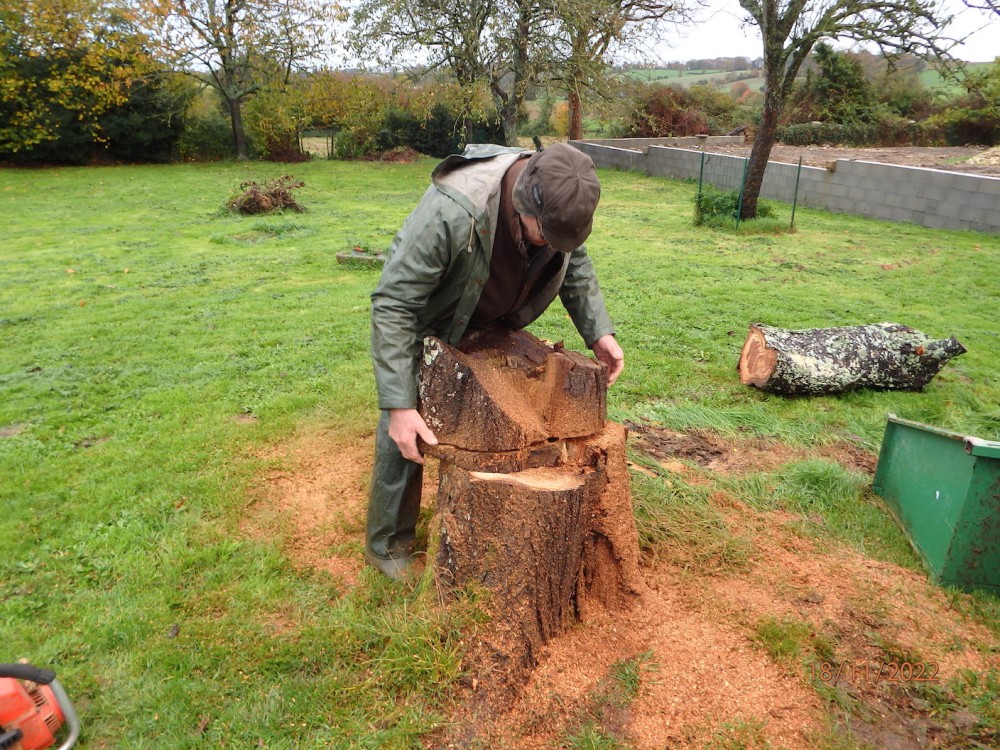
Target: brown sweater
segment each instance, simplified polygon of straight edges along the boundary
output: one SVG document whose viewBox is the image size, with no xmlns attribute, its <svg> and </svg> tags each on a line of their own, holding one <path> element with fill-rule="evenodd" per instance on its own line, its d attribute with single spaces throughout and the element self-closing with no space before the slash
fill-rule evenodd
<svg viewBox="0 0 1000 750">
<path fill-rule="evenodd" d="M 491 256 L 489 275 L 470 323 L 470 327 L 482 328 L 492 325 L 502 325 L 505 318 L 520 308 L 533 290 L 541 287 L 561 269 L 564 259 L 563 255 L 549 246 L 536 246 L 524 242 L 519 215 L 514 208 L 511 196 L 515 181 L 529 159 L 519 159 L 507 171 L 502 179 L 498 223 Z"/>
</svg>

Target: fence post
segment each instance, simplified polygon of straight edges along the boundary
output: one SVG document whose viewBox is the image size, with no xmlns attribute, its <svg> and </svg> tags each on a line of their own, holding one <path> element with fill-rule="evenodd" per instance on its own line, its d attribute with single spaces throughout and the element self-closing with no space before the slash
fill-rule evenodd
<svg viewBox="0 0 1000 750">
<path fill-rule="evenodd" d="M 736 216 L 735 228 L 738 229 L 741 219 L 742 208 L 745 184 L 750 159 L 748 157 L 745 162 L 740 187 L 740 191 Z"/>
<path fill-rule="evenodd" d="M 798 162 L 798 167 L 797 169 L 795 186 L 793 198 L 793 203 L 791 215 L 790 228 L 794 227 L 794 222 L 797 203 L 797 197 L 798 193 L 802 162 L 802 158 L 800 155 Z"/>
<path fill-rule="evenodd" d="M 704 167 L 706 154 L 703 150 L 700 159 L 700 168 L 699 173 L 695 212 L 696 217 L 696 221 L 699 225 L 701 222 L 701 203 Z"/>
</svg>

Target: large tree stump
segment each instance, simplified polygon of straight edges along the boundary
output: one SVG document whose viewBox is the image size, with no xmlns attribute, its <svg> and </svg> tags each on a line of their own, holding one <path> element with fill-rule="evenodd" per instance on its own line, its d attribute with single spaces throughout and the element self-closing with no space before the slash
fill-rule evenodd
<svg viewBox="0 0 1000 750">
<path fill-rule="evenodd" d="M 426 452 L 440 459 L 436 524 L 432 544 L 437 584 L 446 597 L 471 586 L 486 589 L 491 623 L 472 648 L 468 667 L 483 702 L 497 709 L 513 698 L 536 664 L 538 648 L 598 607 L 624 607 L 640 589 L 638 545 L 625 458 L 626 428 L 606 421 L 607 369 L 588 357 L 544 344 L 524 331 L 470 338 L 457 350 L 433 338 L 426 340 L 421 375 L 421 412 L 441 443 Z"/>
<path fill-rule="evenodd" d="M 799 330 L 788 330 L 755 323 L 751 325 L 737 366 L 742 383 L 770 392 L 785 395 L 827 395 L 864 387 L 883 390 L 921 390 L 950 359 L 967 351 L 954 337 L 937 340 L 907 326 L 885 322 L 871 325 Z"/>
</svg>

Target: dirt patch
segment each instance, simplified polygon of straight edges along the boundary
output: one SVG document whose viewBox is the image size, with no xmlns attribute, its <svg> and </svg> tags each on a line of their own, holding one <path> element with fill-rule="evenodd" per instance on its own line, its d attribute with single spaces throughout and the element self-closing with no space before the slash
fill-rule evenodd
<svg viewBox="0 0 1000 750">
<path fill-rule="evenodd" d="M 853 550 L 827 542 L 817 543 L 798 535 L 800 517 L 784 512 L 758 512 L 717 492 L 711 496 L 735 533 L 749 540 L 754 551 L 748 564 L 727 576 L 662 560 L 643 570 L 647 585 L 636 606 L 624 612 L 600 612 L 544 647 L 529 684 L 510 712 L 480 725 L 478 739 L 491 746 L 539 750 L 563 744 L 579 727 L 580 715 L 603 715 L 590 708 L 614 664 L 633 654 L 647 654 L 652 665 L 633 704 L 605 706 L 603 727 L 634 748 L 779 747 L 792 750 L 816 747 L 835 725 L 858 740 L 875 746 L 908 750 L 938 746 L 990 746 L 996 737 L 976 726 L 980 718 L 969 712 L 943 709 L 928 699 L 947 693 L 945 684 L 966 669 L 981 673 L 1000 666 L 991 632 L 959 615 L 945 594 L 917 572 L 867 558 Z M 876 457 L 847 441 L 810 453 L 767 439 L 728 440 L 707 431 L 678 432 L 632 423 L 635 445 L 671 470 L 733 472 L 774 470 L 790 461 L 820 455 L 867 474 L 874 470 Z M 770 654 L 757 635 L 762 622 L 792 623 L 807 633 L 802 649 L 817 648 L 816 653 L 782 657 Z"/>
<path fill-rule="evenodd" d="M 641 569 L 645 585 L 635 605 L 616 613 L 594 609 L 584 622 L 542 647 L 530 681 L 507 713 L 476 717 L 475 741 L 484 746 L 537 750 L 563 744 L 617 662 L 643 653 L 649 657 L 636 697 L 626 705 L 608 705 L 596 713 L 613 734 L 638 750 L 769 746 L 793 750 L 815 748 L 828 735 L 832 716 L 840 714 L 816 691 L 819 685 L 851 707 L 841 720 L 857 740 L 889 748 L 994 746 L 995 736 L 977 733 L 978 717 L 966 711 L 942 711 L 931 703 L 925 690 L 935 691 L 964 670 L 1000 669 L 1000 656 L 992 633 L 958 613 L 947 595 L 917 572 L 867 558 L 853 550 L 799 536 L 799 517 L 783 512 L 761 512 L 711 496 L 735 532 L 748 539 L 754 549 L 748 564 L 725 576 L 666 561 Z M 245 534 L 281 538 L 284 551 L 297 566 L 328 571 L 348 587 L 358 585 L 363 562 L 363 534 L 373 435 L 348 440 L 331 432 L 301 433 L 262 456 L 269 464 L 259 483 L 259 494 L 244 525 Z M 706 431 L 686 434 L 640 425 L 632 427 L 643 447 L 694 472 L 705 466 L 719 472 L 772 469 L 806 454 L 769 440 L 727 440 Z M 754 636 L 760 623 L 768 619 L 800 623 L 830 644 L 829 670 L 818 657 L 811 673 L 805 660 L 771 657 Z M 873 456 L 849 443 L 824 448 L 820 453 L 862 471 L 873 465 Z M 939 681 L 923 684 L 875 670 L 907 660 Z M 276 633 L 291 632 L 289 616 L 274 612 L 266 625 Z M 432 462 L 425 476 L 425 507 L 434 499 L 437 479 Z M 475 705 L 476 681 L 467 680 L 464 706 Z M 428 738 L 427 747 L 449 747 L 449 740 Z M 469 721 L 458 712 L 453 718 L 456 723 Z"/>
<path fill-rule="evenodd" d="M 0 438 L 10 438 L 15 437 L 23 433 L 27 428 L 27 424 L 13 424 L 0 427 Z"/>
<path fill-rule="evenodd" d="M 783 528 L 776 514 L 758 514 L 767 532 L 756 539 L 757 559 L 735 587 L 732 581 L 706 578 L 698 589 L 688 589 L 688 607 L 718 616 L 722 622 L 746 623 L 751 628 L 766 618 L 805 623 L 831 647 L 829 653 L 801 671 L 800 677 L 832 692 L 852 708 L 843 721 L 858 738 L 879 747 L 914 749 L 935 746 L 975 746 L 965 741 L 976 738 L 973 720 L 944 711 L 936 713 L 925 697 L 965 670 L 983 671 L 1000 666 L 1000 656 L 988 652 L 995 639 L 988 630 L 957 615 L 942 590 L 928 584 L 924 575 L 892 564 L 874 561 L 844 547 L 820 552 L 808 541 Z"/>
<path fill-rule="evenodd" d="M 686 607 L 680 594 L 681 582 L 665 576 L 652 578 L 653 587 L 636 608 L 623 615 L 604 615 L 553 642 L 545 651 L 541 664 L 516 707 L 490 732 L 494 747 L 538 749 L 556 746 L 575 712 L 615 661 L 640 652 L 650 653 L 651 665 L 639 697 L 624 717 L 625 730 L 638 750 L 696 746 L 710 738 L 715 727 L 723 722 L 759 716 L 780 718 L 768 723 L 767 739 L 791 750 L 811 747 L 806 737 L 823 726 L 819 700 L 791 675 L 784 674 L 753 649 L 737 628 L 718 622 Z"/>
<path fill-rule="evenodd" d="M 242 532 L 255 538 L 281 539 L 283 552 L 299 567 L 326 571 L 340 580 L 345 588 L 354 587 L 364 566 L 364 542 L 368 492 L 374 453 L 374 434 L 369 432 L 351 440 L 332 432 L 310 430 L 299 433 L 286 442 L 270 448 L 259 457 L 272 466 L 262 473 L 256 487 L 256 497 L 243 524 Z M 423 508 L 433 507 L 437 484 L 436 462 L 429 462 L 424 471 Z"/>
<path fill-rule="evenodd" d="M 812 453 L 793 448 L 775 440 L 763 438 L 727 439 L 709 431 L 693 430 L 683 433 L 654 426 L 629 422 L 627 425 L 633 437 L 633 445 L 655 459 L 667 470 L 684 475 L 691 473 L 683 461 L 693 462 L 699 466 L 723 474 L 738 474 L 773 471 L 789 463 L 817 455 L 837 462 L 853 470 L 873 475 L 877 464 L 877 456 L 853 444 L 846 442 L 821 447 Z"/>
<path fill-rule="evenodd" d="M 642 652 L 651 660 L 635 702 L 616 710 L 617 736 L 639 750 L 721 747 L 777 747 L 793 750 L 815 748 L 830 731 L 832 710 L 813 686 L 818 683 L 841 695 L 850 708 L 840 725 L 873 746 L 911 750 L 935 746 L 972 747 L 970 740 L 992 742 L 992 736 L 976 734 L 977 717 L 964 712 L 937 714 L 924 699 L 911 669 L 906 680 L 889 674 L 889 664 L 919 660 L 938 681 L 923 683 L 937 688 L 966 668 L 981 671 L 1000 666 L 1000 656 L 988 652 L 992 634 L 955 613 L 944 594 L 917 573 L 840 548 L 822 551 L 786 527 L 786 514 L 746 512 L 741 532 L 750 535 L 758 552 L 751 567 L 735 577 L 708 576 L 663 564 L 644 570 L 648 587 L 635 607 L 624 613 L 603 613 L 547 644 L 540 656 L 540 664 L 513 710 L 480 728 L 486 746 L 538 750 L 561 745 L 615 661 Z M 755 630 L 764 619 L 798 621 L 833 644 L 829 662 L 772 658 L 755 638 Z"/>
<path fill-rule="evenodd" d="M 804 166 L 825 167 L 839 159 L 877 162 L 904 166 L 930 168 L 951 171 L 1000 177 L 1000 158 L 994 158 L 990 152 L 998 151 L 984 146 L 851 148 L 831 146 L 790 146 L 778 143 L 774 145 L 769 160 L 797 165 L 800 156 Z M 708 145 L 703 149 L 710 153 L 721 153 L 744 157 L 749 157 L 752 144 L 740 145 Z"/>
<path fill-rule="evenodd" d="M 842 442 L 831 445 L 819 447 L 816 452 L 819 456 L 833 460 L 850 469 L 873 476 L 877 467 L 878 455 L 865 450 L 857 445 L 847 442 Z"/>
</svg>

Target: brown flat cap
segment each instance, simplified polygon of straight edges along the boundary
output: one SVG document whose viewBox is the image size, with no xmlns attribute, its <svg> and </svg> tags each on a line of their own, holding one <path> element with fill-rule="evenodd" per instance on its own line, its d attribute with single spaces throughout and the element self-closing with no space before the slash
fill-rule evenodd
<svg viewBox="0 0 1000 750">
<path fill-rule="evenodd" d="M 554 248 L 563 252 L 571 252 L 583 244 L 591 232 L 594 212 L 600 199 L 600 187 L 593 161 L 584 153 L 565 143 L 556 143 L 531 156 L 516 182 L 512 194 L 514 206 L 518 213 L 538 218 L 545 240 Z"/>
</svg>

